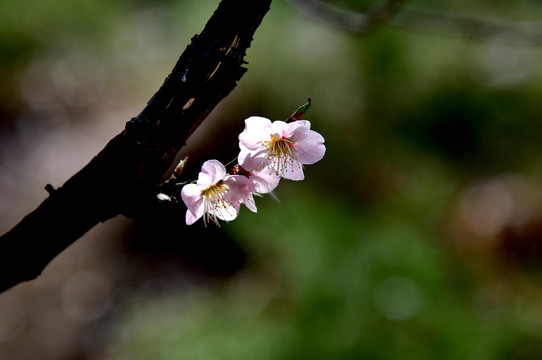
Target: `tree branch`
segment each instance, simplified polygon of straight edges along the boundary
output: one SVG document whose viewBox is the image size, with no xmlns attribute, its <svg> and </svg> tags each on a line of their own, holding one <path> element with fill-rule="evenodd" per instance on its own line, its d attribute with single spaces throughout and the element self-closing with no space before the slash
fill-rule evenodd
<svg viewBox="0 0 542 360">
<path fill-rule="evenodd" d="M 5 290 L 20 282 L 35 279 L 52 259 L 99 222 L 103 222 L 119 214 L 134 217 L 143 212 L 139 200 L 147 198 L 163 180 L 165 174 L 172 166 L 176 155 L 190 136 L 217 104 L 234 89 L 238 81 L 247 70 L 242 67 L 246 50 L 250 45 L 254 33 L 269 8 L 271 0 L 223 0 L 201 33 L 194 37 L 161 87 L 138 116 L 130 120 L 123 131 L 111 140 L 101 152 L 60 188 L 55 190 L 49 184 L 46 188 L 50 195 L 41 205 L 7 233 L 0 238 L 0 292 Z"/>
</svg>

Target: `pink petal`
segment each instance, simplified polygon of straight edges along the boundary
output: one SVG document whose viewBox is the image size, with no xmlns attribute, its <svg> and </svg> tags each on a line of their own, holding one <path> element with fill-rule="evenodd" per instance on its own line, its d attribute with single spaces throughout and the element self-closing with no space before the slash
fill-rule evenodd
<svg viewBox="0 0 542 360">
<path fill-rule="evenodd" d="M 255 191 L 255 187 L 253 183 L 249 179 L 244 176 L 240 175 L 228 175 L 224 180 L 224 184 L 227 185 L 230 191 L 235 198 L 241 199 L 247 196 Z"/>
<path fill-rule="evenodd" d="M 258 149 L 254 151 L 251 151 L 245 148 L 241 148 L 241 150 L 238 156 L 238 162 L 244 169 L 248 171 L 252 171 L 261 168 L 263 164 L 266 160 L 267 150 L 263 148 Z"/>
<path fill-rule="evenodd" d="M 322 135 L 314 131 L 310 130 L 306 135 L 303 140 L 295 143 L 294 146 L 296 153 L 297 159 L 303 164 L 313 164 L 321 160 L 326 152 L 326 148 L 324 144 L 325 140 Z"/>
<path fill-rule="evenodd" d="M 298 120 L 292 123 L 298 124 L 308 129 L 312 128 L 311 127 L 311 125 L 310 121 L 306 120 Z"/>
<path fill-rule="evenodd" d="M 276 120 L 278 121 L 274 121 L 271 125 L 271 134 L 280 139 L 287 136 L 288 131 L 290 124 L 280 120 Z"/>
<path fill-rule="evenodd" d="M 264 194 L 269 193 L 275 189 L 279 185 L 280 178 L 274 171 L 269 169 L 263 170 L 265 171 L 253 172 L 249 175 L 249 179 L 254 182 L 255 186 L 255 192 L 260 194 Z"/>
<path fill-rule="evenodd" d="M 282 174 L 280 174 L 282 177 L 286 179 L 299 181 L 300 180 L 304 180 L 303 166 L 302 165 L 299 161 L 292 161 L 294 162 L 290 162 L 286 165 L 284 170 Z"/>
<path fill-rule="evenodd" d="M 299 120 L 289 124 L 290 125 L 287 131 L 286 137 L 291 140 L 295 142 L 299 142 L 304 140 L 307 136 L 310 131 L 310 122 L 305 120 Z"/>
<path fill-rule="evenodd" d="M 181 192 L 181 196 L 184 202 L 187 207 L 189 212 L 196 218 L 196 220 L 202 216 L 204 211 L 203 206 L 203 199 L 201 191 L 197 184 L 187 184 L 182 188 Z"/>
<path fill-rule="evenodd" d="M 252 194 L 255 192 L 255 186 L 253 182 L 244 176 L 238 175 L 231 175 L 227 176 L 224 182 L 228 187 L 230 191 L 229 194 L 230 202 L 231 200 L 234 205 L 244 203 L 251 211 L 256 212 L 257 210 Z"/>
<path fill-rule="evenodd" d="M 195 217 L 192 213 L 191 211 L 187 210 L 186 214 L 185 219 L 187 225 L 191 225 L 197 221 L 201 216 L 199 217 Z"/>
<path fill-rule="evenodd" d="M 202 172 L 201 171 L 198 175 L 198 177 L 197 184 L 200 189 L 204 189 L 214 184 L 213 181 L 213 180 L 209 174 Z"/>
<path fill-rule="evenodd" d="M 226 221 L 230 221 L 234 220 L 237 216 L 239 211 L 232 206 L 230 206 L 225 209 L 220 209 L 219 211 L 215 210 L 211 210 L 211 214 L 215 214 L 219 219 Z"/>
<path fill-rule="evenodd" d="M 198 185 L 204 185 L 204 183 L 200 184 L 200 178 L 205 182 L 205 185 L 210 186 L 217 183 L 218 181 L 223 180 L 226 175 L 226 170 L 224 166 L 220 161 L 216 160 L 207 160 L 202 166 L 202 170 L 198 179 Z M 201 173 L 205 174 L 209 177 L 202 176 Z"/>
<path fill-rule="evenodd" d="M 258 149 L 261 145 L 262 141 L 270 139 L 270 131 L 271 121 L 266 118 L 256 116 L 252 116 L 245 120 L 245 128 L 239 136 L 239 143 L 245 147 L 250 150 L 254 150 Z"/>
<path fill-rule="evenodd" d="M 257 208 L 253 197 L 251 194 L 246 200 L 244 203 L 246 207 L 250 210 L 255 213 L 257 212 Z"/>
</svg>

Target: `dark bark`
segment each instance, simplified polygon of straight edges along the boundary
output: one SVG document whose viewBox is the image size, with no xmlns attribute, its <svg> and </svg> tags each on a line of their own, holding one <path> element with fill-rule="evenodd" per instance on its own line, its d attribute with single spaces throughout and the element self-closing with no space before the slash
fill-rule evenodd
<svg viewBox="0 0 542 360">
<path fill-rule="evenodd" d="M 249 46 L 255 31 L 269 8 L 271 0 L 223 0 L 201 33 L 193 38 L 162 86 L 139 115 L 128 122 L 124 130 L 110 141 L 104 149 L 86 166 L 57 190 L 46 187 L 50 195 L 41 205 L 7 233 L 0 238 L 0 292 L 5 290 L 20 282 L 35 279 L 52 259 L 99 222 L 103 222 L 119 214 L 135 217 L 144 213 L 142 208 L 173 164 L 176 155 L 189 137 L 222 98 L 227 96 L 234 88 L 246 69 L 242 67 L 246 50 Z"/>
</svg>

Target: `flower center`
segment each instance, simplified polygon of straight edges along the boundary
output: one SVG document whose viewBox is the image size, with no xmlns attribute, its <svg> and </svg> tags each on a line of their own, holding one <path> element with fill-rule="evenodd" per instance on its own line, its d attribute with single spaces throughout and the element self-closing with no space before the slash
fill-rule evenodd
<svg viewBox="0 0 542 360">
<path fill-rule="evenodd" d="M 205 225 L 211 220 L 217 225 L 219 226 L 218 217 L 227 218 L 226 214 L 231 216 L 230 211 L 233 209 L 232 204 L 227 195 L 230 190 L 228 186 L 224 184 L 222 180 L 221 180 L 214 184 L 208 187 L 202 191 L 204 210 L 203 220 Z"/>
<path fill-rule="evenodd" d="M 287 138 L 278 138 L 271 134 L 271 141 L 264 142 L 264 146 L 267 146 L 268 150 L 267 157 L 268 162 L 270 162 L 275 170 L 277 175 L 282 175 L 287 171 L 288 164 L 291 168 L 297 160 L 294 146 L 295 142 Z"/>
</svg>

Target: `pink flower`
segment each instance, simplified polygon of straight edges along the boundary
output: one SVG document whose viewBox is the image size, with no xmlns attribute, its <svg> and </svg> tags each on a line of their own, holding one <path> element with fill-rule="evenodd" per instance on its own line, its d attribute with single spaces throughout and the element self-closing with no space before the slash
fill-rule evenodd
<svg viewBox="0 0 542 360">
<path fill-rule="evenodd" d="M 246 170 L 269 174 L 273 173 L 284 178 L 294 180 L 304 180 L 303 164 L 313 164 L 323 158 L 326 149 L 322 135 L 310 129 L 310 122 L 306 120 L 300 120 L 289 123 L 282 121 L 271 122 L 268 118 L 253 116 L 245 120 L 245 129 L 239 136 L 240 153 L 238 157 L 239 164 Z"/>
<path fill-rule="evenodd" d="M 273 172 L 261 171 L 248 171 L 242 167 L 238 164 L 230 169 L 230 173 L 244 176 L 253 182 L 255 189 L 255 194 L 266 194 L 271 192 L 277 187 L 280 180 L 280 177 Z"/>
<path fill-rule="evenodd" d="M 252 195 L 255 191 L 255 185 L 246 177 L 239 175 L 227 175 L 226 170 L 223 164 L 216 160 L 208 160 L 203 165 L 196 184 L 188 184 L 183 187 L 181 194 L 183 200 L 188 209 L 186 213 L 186 222 L 189 226 L 203 216 L 203 221 L 206 226 L 210 219 L 218 225 L 218 219 L 229 221 L 233 220 L 237 217 L 240 208 L 240 204 L 245 204 L 253 213 L 257 211 L 254 200 Z"/>
</svg>

